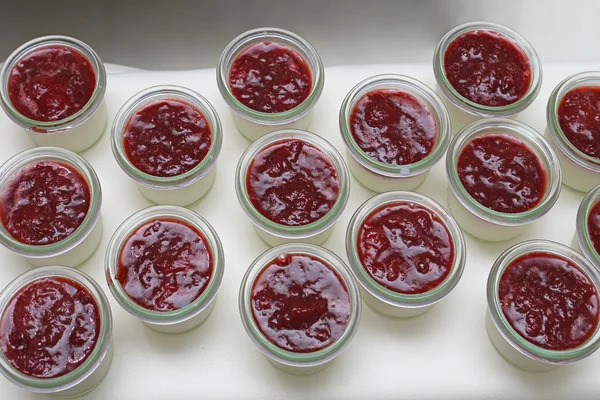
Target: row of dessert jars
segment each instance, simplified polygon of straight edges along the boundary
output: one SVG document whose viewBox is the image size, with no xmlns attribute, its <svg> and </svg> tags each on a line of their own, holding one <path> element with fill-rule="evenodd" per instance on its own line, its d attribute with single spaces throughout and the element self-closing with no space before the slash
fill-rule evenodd
<svg viewBox="0 0 600 400">
<path fill-rule="evenodd" d="M 97 142 L 104 132 L 107 122 L 107 112 L 104 98 L 106 89 L 106 73 L 104 65 L 95 51 L 86 44 L 76 39 L 64 36 L 45 36 L 30 41 L 17 48 L 8 58 L 0 70 L 0 104 L 10 119 L 25 130 L 32 141 L 38 146 L 47 146 L 60 147 L 76 152 L 82 152 Z M 67 68 L 75 77 L 64 78 L 65 74 L 59 72 Z"/>
<path fill-rule="evenodd" d="M 572 248 L 547 240 L 532 240 L 512 246 L 497 259 L 490 272 L 487 283 L 487 301 L 486 328 L 491 342 L 498 352 L 509 362 L 526 371 L 548 371 L 563 365 L 578 361 L 594 353 L 600 346 L 599 314 L 600 294 L 600 272 L 592 263 Z"/>
</svg>

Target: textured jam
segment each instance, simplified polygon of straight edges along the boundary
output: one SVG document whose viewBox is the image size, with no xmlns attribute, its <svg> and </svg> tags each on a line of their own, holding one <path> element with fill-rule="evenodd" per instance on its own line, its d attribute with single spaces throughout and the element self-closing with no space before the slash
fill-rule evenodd
<svg viewBox="0 0 600 400">
<path fill-rule="evenodd" d="M 430 154 L 437 140 L 437 128 L 435 119 L 427 106 L 417 98 L 405 92 L 393 89 L 385 89 L 369 92 L 358 101 L 353 110 L 350 118 L 351 132 L 356 143 L 365 153 L 376 160 L 393 165 L 406 165 L 416 163 Z"/>
<path fill-rule="evenodd" d="M 328 157 L 315 147 L 303 141 L 295 139 L 291 139 L 278 142 L 263 149 L 255 157 L 248 168 L 247 179 L 247 191 L 249 198 L 255 209 L 271 221 L 288 226 L 296 226 L 309 224 L 323 217 L 332 207 L 337 199 L 339 190 L 339 182 L 337 172 Z"/>
<path fill-rule="evenodd" d="M 205 158 L 210 148 L 212 139 L 210 126 L 202 113 L 189 103 L 177 100 L 160 100 L 144 106 L 135 112 L 129 121 L 123 136 L 123 142 L 126 155 L 132 164 L 142 172 L 159 177 L 170 177 L 180 175 L 194 168 Z"/>
<path fill-rule="evenodd" d="M 0 197 L 0 217 L 5 228 L 12 237 L 20 242 L 31 245 L 46 245 L 58 242 L 68 237 L 80 226 L 88 212 L 90 205 L 90 189 L 84 177 L 72 167 L 62 163 L 51 161 L 45 161 L 27 166 L 16 174 L 2 190 Z"/>
<path fill-rule="evenodd" d="M 20 372 L 28 376 L 38 378 L 54 378 L 62 376 L 76 369 L 89 357 L 98 341 L 100 326 L 100 314 L 98 305 L 92 295 L 80 284 L 70 279 L 62 277 L 41 278 L 29 283 L 13 296 L 2 315 L 0 323 L 0 347 L 7 361 Z"/>
<path fill-rule="evenodd" d="M 168 311 L 180 309 L 190 304 L 204 292 L 213 273 L 213 258 L 206 240 L 197 229 L 179 220 L 165 218 L 149 221 L 135 230 L 126 241 L 120 252 L 117 270 L 117 279 L 130 299 L 142 307 L 155 311 Z"/>
<path fill-rule="evenodd" d="M 505 213 L 519 213 L 527 211 L 538 205 L 544 197 L 546 186 L 546 174 L 537 155 L 520 140 L 504 134 L 490 134 L 476 138 L 468 143 L 461 152 L 458 158 L 457 167 L 458 175 L 463 186 L 474 199 L 484 206 L 495 211 Z"/>
<path fill-rule="evenodd" d="M 597 202 L 592 208 L 589 213 L 587 223 L 588 229 L 588 233 L 591 240 L 594 248 L 599 255 L 600 253 L 600 202 Z"/>
<path fill-rule="evenodd" d="M 340 338 L 348 323 L 350 312 L 350 301 L 346 286 L 338 274 L 322 260 L 305 254 L 285 254 L 275 259 L 261 271 L 254 282 L 251 294 L 251 307 L 254 320 L 264 336 L 275 345 L 285 350 L 300 353 L 305 353 L 317 351 L 330 345 Z"/>
<path fill-rule="evenodd" d="M 453 88 L 463 97 L 475 103 L 486 106 L 504 106 L 516 102 L 526 94 L 530 86 L 531 80 L 531 66 L 525 53 L 516 43 L 500 33 L 483 30 L 477 30 L 462 34 L 450 43 L 444 55 L 444 68 L 446 77 Z"/>
<path fill-rule="evenodd" d="M 575 348 L 586 342 L 594 333 L 598 324 L 599 314 L 599 299 L 595 287 L 588 277 L 568 259 L 557 255 L 541 252 L 534 252 L 522 256 L 511 262 L 500 278 L 498 293 L 501 307 L 505 317 L 516 332 L 526 340 L 540 347 L 551 350 L 566 350 Z"/>
<path fill-rule="evenodd" d="M 244 50 L 234 59 L 229 72 L 229 81 L 230 89 L 234 97 L 244 105 L 256 111 L 267 113 L 280 113 L 294 108 L 301 104 L 310 94 L 312 87 L 312 77 L 310 69 L 303 57 L 295 51 L 280 44 L 268 42 L 263 42 L 252 45 Z"/>
<path fill-rule="evenodd" d="M 405 202 L 397 202 L 381 206 L 366 217 L 359 231 L 357 241 L 358 254 L 363 267 L 374 280 L 386 288 L 399 293 L 408 294 L 424 293 L 433 289 L 443 282 L 451 270 L 454 258 L 454 245 L 447 227 L 434 212 L 417 204 Z"/>
<path fill-rule="evenodd" d="M 587 87 L 578 87 L 567 92 L 561 100 L 557 111 L 559 123 L 562 131 L 566 137 L 578 150 L 591 157 L 600 158 L 600 87 L 596 86 L 589 86 Z"/>
<path fill-rule="evenodd" d="M 81 53 L 69 47 L 63 46 L 53 46 L 35 50 L 19 60 L 12 69 L 8 81 L 8 96 L 15 109 L 24 116 L 33 120 L 46 122 L 62 120 L 80 111 L 88 102 L 92 96 L 96 87 L 96 76 L 90 61 Z"/>
</svg>

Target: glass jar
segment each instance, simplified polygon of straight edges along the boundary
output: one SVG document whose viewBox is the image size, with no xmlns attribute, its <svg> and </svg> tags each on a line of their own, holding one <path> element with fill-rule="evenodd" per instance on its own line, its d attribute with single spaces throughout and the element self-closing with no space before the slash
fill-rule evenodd
<svg viewBox="0 0 600 400">
<path fill-rule="evenodd" d="M 100 183 L 96 174 L 91 165 L 80 156 L 68 150 L 54 147 L 38 147 L 21 152 L 11 158 L 0 167 L 0 194 L 4 191 L 7 184 L 24 168 L 29 165 L 45 161 L 55 161 L 68 165 L 81 174 L 90 189 L 90 203 L 88 211 L 84 219 L 78 228 L 66 238 L 58 242 L 46 245 L 30 245 L 16 240 L 6 229 L 3 223 L 0 223 L 0 243 L 10 250 L 22 256 L 30 263 L 35 266 L 60 265 L 75 267 L 79 265 L 89 258 L 100 244 L 103 232 L 101 214 L 102 193 Z"/>
<path fill-rule="evenodd" d="M 6 378 L 19 387 L 32 392 L 48 394 L 54 397 L 65 398 L 76 397 L 88 392 L 98 385 L 105 375 L 111 363 L 113 354 L 112 337 L 112 316 L 109 303 L 101 288 L 91 277 L 81 271 L 61 266 L 48 266 L 28 271 L 15 279 L 0 293 L 0 315 L 4 315 L 7 305 L 16 293 L 33 281 L 45 278 L 60 277 L 75 281 L 88 291 L 93 297 L 98 306 L 100 323 L 100 330 L 96 344 L 89 356 L 80 366 L 65 375 L 46 379 L 32 377 L 21 373 L 10 364 L 1 350 L 0 353 L 0 371 Z"/>
<path fill-rule="evenodd" d="M 286 372 L 296 374 L 310 374 L 321 370 L 331 363 L 348 345 L 357 331 L 361 316 L 362 306 L 358 288 L 346 264 L 334 253 L 322 247 L 305 243 L 291 243 L 271 248 L 261 255 L 251 264 L 244 276 L 241 285 L 239 295 L 239 309 L 242 323 L 251 340 L 273 365 Z M 336 272 L 346 286 L 350 301 L 350 314 L 347 325 L 342 334 L 337 340 L 328 346 L 318 351 L 301 353 L 285 350 L 275 345 L 262 333 L 253 316 L 251 305 L 251 295 L 255 280 L 263 269 L 279 257 L 287 254 L 304 254 L 322 260 Z"/>
<path fill-rule="evenodd" d="M 560 126 L 558 119 L 558 109 L 564 95 L 575 88 L 589 86 L 600 86 L 600 72 L 585 72 L 573 75 L 559 83 L 550 96 L 548 101 L 546 113 L 547 125 L 545 133 L 548 140 L 555 150 L 559 158 L 563 173 L 563 178 L 564 184 L 575 190 L 584 192 L 588 191 L 600 183 L 600 159 L 589 156 L 578 149 L 567 139 Z"/>
<path fill-rule="evenodd" d="M 35 145 L 61 147 L 76 152 L 81 152 L 89 148 L 99 140 L 105 129 L 107 122 L 107 113 L 104 98 L 106 87 L 106 73 L 104 65 L 95 51 L 86 44 L 74 38 L 63 36 L 45 36 L 30 41 L 17 48 L 8 58 L 0 71 L 0 103 L 5 112 L 15 123 L 23 128 Z M 56 121 L 38 121 L 22 115 L 13 105 L 8 94 L 8 84 L 11 71 L 23 58 L 35 51 L 54 46 L 69 47 L 82 55 L 90 62 L 96 77 L 95 89 L 88 103 L 76 113 L 66 118 Z"/>
<path fill-rule="evenodd" d="M 598 185 L 589 192 L 583 199 L 579 207 L 576 219 L 576 228 L 572 243 L 572 248 L 581 253 L 597 267 L 600 269 L 600 256 L 594 247 L 592 240 L 589 233 L 588 225 L 589 215 L 592 209 L 600 200 L 600 185 Z"/>
<path fill-rule="evenodd" d="M 322 244 L 330 235 L 336 221 L 340 216 L 346 206 L 349 196 L 350 186 L 349 173 L 346 165 L 341 155 L 328 141 L 313 133 L 301 130 L 288 129 L 270 133 L 251 144 L 242 155 L 238 163 L 236 171 L 236 192 L 238 200 L 244 211 L 252 222 L 256 232 L 261 239 L 270 246 L 276 246 L 280 244 L 294 242 L 305 242 L 315 244 Z M 337 172 L 339 183 L 339 190 L 337 199 L 331 209 L 321 218 L 311 223 L 304 225 L 289 226 L 277 223 L 264 216 L 255 208 L 250 200 L 247 189 L 247 177 L 249 168 L 256 155 L 266 148 L 278 142 L 293 139 L 297 139 L 312 145 L 327 157 Z"/>
<path fill-rule="evenodd" d="M 449 183 L 447 199 L 449 208 L 453 216 L 464 231 L 484 241 L 505 241 L 516 237 L 524 231 L 527 226 L 547 213 L 554 205 L 559 197 L 561 186 L 561 171 L 558 159 L 548 142 L 540 134 L 530 127 L 517 121 L 497 118 L 477 121 L 469 125 L 455 135 L 450 144 L 446 160 L 446 171 Z M 535 207 L 527 211 L 518 213 L 505 213 L 495 211 L 484 206 L 471 197 L 461 183 L 456 166 L 460 155 L 464 147 L 474 139 L 489 134 L 503 134 L 518 139 L 537 155 L 546 174 L 547 180 L 546 190 L 542 199 Z"/>
<path fill-rule="evenodd" d="M 215 181 L 216 173 L 216 162 L 222 147 L 222 131 L 220 119 L 215 109 L 204 97 L 192 90 L 181 86 L 170 85 L 168 86 L 154 86 L 141 91 L 128 100 L 118 112 L 114 120 L 111 131 L 111 146 L 114 157 L 121 168 L 130 178 L 134 180 L 139 191 L 149 200 L 158 204 L 170 204 L 180 206 L 186 206 L 194 203 L 201 199 L 210 189 Z M 141 171 L 133 165 L 127 156 L 124 147 L 123 136 L 130 120 L 135 113 L 146 105 L 162 100 L 178 100 L 191 105 L 199 110 L 207 120 L 211 131 L 212 139 L 210 148 L 204 159 L 192 169 L 180 175 L 167 177 L 154 176 Z"/>
<path fill-rule="evenodd" d="M 165 333 L 180 333 L 191 329 L 202 323 L 210 314 L 214 307 L 217 293 L 223 277 L 224 265 L 224 254 L 220 239 L 212 226 L 203 217 L 192 211 L 178 206 L 154 206 L 139 211 L 128 218 L 117 228 L 110 241 L 107 248 L 105 263 L 107 283 L 114 297 L 124 310 L 154 330 Z M 117 272 L 120 254 L 125 243 L 138 228 L 148 222 L 159 218 L 165 218 L 182 221 L 201 232 L 213 257 L 213 269 L 212 274 L 206 287 L 199 297 L 185 307 L 170 311 L 157 311 L 148 309 L 139 305 L 128 296 L 117 277 Z"/>
<path fill-rule="evenodd" d="M 312 112 L 321 94 L 324 84 L 324 70 L 322 62 L 316 50 L 305 40 L 299 36 L 286 30 L 274 28 L 258 28 L 243 33 L 231 41 L 224 50 L 217 65 L 217 83 L 222 96 L 225 101 L 230 108 L 233 120 L 237 128 L 248 140 L 253 141 L 268 133 L 278 130 L 287 129 L 308 129 L 312 118 Z M 308 96 L 301 104 L 287 111 L 276 113 L 265 113 L 254 110 L 241 103 L 231 92 L 229 81 L 229 74 L 232 63 L 243 50 L 254 44 L 262 42 L 270 42 L 283 45 L 298 53 L 306 62 L 312 75 L 312 88 Z"/>
<path fill-rule="evenodd" d="M 551 350 L 540 347 L 528 341 L 518 334 L 507 320 L 502 311 L 498 294 L 498 289 L 501 277 L 506 268 L 515 260 L 524 255 L 534 252 L 541 252 L 554 254 L 568 259 L 585 274 L 593 284 L 597 293 L 600 293 L 600 273 L 585 258 L 571 248 L 558 243 L 546 240 L 532 240 L 515 245 L 504 252 L 496 261 L 491 269 L 487 283 L 487 301 L 486 328 L 491 341 L 498 352 L 509 362 L 521 369 L 535 372 L 552 370 L 561 365 L 571 363 L 582 359 L 592 354 L 600 345 L 600 329 L 596 328 L 595 332 L 589 340 L 576 348 L 567 350 Z"/>
<path fill-rule="evenodd" d="M 542 67 L 540 59 L 531 44 L 522 35 L 507 27 L 499 24 L 488 22 L 470 22 L 456 27 L 447 33 L 439 42 L 434 52 L 433 63 L 434 74 L 437 82 L 437 89 L 445 103 L 451 118 L 454 131 L 458 131 L 467 125 L 479 119 L 490 117 L 507 117 L 514 118 L 534 101 L 540 91 L 542 82 Z M 482 30 L 496 32 L 501 34 L 514 43 L 524 52 L 531 68 L 531 80 L 529 88 L 522 98 L 510 104 L 502 106 L 486 106 L 471 101 L 465 98 L 456 91 L 447 79 L 444 66 L 444 57 L 449 45 L 458 37 L 469 32 Z"/>
<path fill-rule="evenodd" d="M 366 303 L 378 312 L 393 317 L 410 317 L 422 314 L 450 293 L 458 283 L 462 275 L 466 260 L 466 247 L 463 235 L 457 224 L 452 217 L 443 207 L 433 200 L 421 194 L 410 192 L 397 191 L 379 194 L 368 200 L 359 207 L 350 220 L 346 235 L 346 253 L 353 273 L 360 285 L 361 294 Z M 388 204 L 398 202 L 416 204 L 434 213 L 445 225 L 450 235 L 454 248 L 454 257 L 449 275 L 438 286 L 426 292 L 417 294 L 404 294 L 393 291 L 383 286 L 373 279 L 365 269 L 359 256 L 357 246 L 359 232 L 365 220 L 376 210 Z"/>
<path fill-rule="evenodd" d="M 341 105 L 339 119 L 340 130 L 346 146 L 348 164 L 351 172 L 362 185 L 376 192 L 383 192 L 395 190 L 414 190 L 424 182 L 430 170 L 444 155 L 448 147 L 452 131 L 448 112 L 440 99 L 429 87 L 417 80 L 403 75 L 388 74 L 374 76 L 362 81 L 349 92 Z M 425 104 L 432 114 L 436 123 L 438 137 L 430 154 L 418 162 L 407 165 L 395 165 L 382 162 L 371 157 L 362 150 L 355 141 L 351 130 L 350 119 L 357 103 L 370 92 L 383 89 L 395 89 L 410 94 Z"/>
</svg>

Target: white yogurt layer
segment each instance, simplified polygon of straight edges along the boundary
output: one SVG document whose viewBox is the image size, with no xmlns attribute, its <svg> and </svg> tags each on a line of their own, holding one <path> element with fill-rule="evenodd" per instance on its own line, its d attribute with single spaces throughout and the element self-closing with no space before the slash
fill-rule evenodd
<svg viewBox="0 0 600 400">
<path fill-rule="evenodd" d="M 312 120 L 313 110 L 311 110 L 295 121 L 283 124 L 261 124 L 248 120 L 231 110 L 231 115 L 235 125 L 239 132 L 245 137 L 252 142 L 267 134 L 278 130 L 287 129 L 297 129 L 306 130 L 309 126 Z"/>
<path fill-rule="evenodd" d="M 107 124 L 107 112 L 104 98 L 96 110 L 82 123 L 76 127 L 50 133 L 42 133 L 30 130 L 25 130 L 30 138 L 36 146 L 48 146 L 64 148 L 77 153 L 81 152 L 89 148 L 99 140 L 104 132 Z"/>
<path fill-rule="evenodd" d="M 346 159 L 349 169 L 353 175 L 362 185 L 371 190 L 380 193 L 384 192 L 401 190 L 404 191 L 412 191 L 419 187 L 425 180 L 429 174 L 429 170 L 417 175 L 401 178 L 387 177 L 374 172 L 366 168 L 355 160 L 348 150 Z"/>
</svg>

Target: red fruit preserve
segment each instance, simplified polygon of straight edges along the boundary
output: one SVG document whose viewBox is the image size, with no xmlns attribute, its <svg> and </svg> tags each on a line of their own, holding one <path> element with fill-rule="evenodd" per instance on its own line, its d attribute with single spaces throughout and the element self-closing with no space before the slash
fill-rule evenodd
<svg viewBox="0 0 600 400">
<path fill-rule="evenodd" d="M 231 65 L 229 73 L 229 83 L 231 92 L 236 99 L 246 106 L 256 111 L 267 113 L 278 113 L 295 108 L 309 96 L 312 88 L 312 77 L 310 69 L 307 63 L 299 53 L 283 45 L 269 42 L 262 42 L 250 46 L 238 54 Z"/>
<path fill-rule="evenodd" d="M 350 301 L 347 289 L 340 276 L 323 260 L 309 255 L 301 254 L 288 254 L 280 256 L 264 267 L 255 280 L 251 294 L 251 307 L 254 320 L 263 335 L 275 345 L 285 350 L 300 353 L 305 353 L 317 351 L 330 345 L 340 338 L 347 325 L 350 313 Z"/>
<path fill-rule="evenodd" d="M 29 283 L 13 296 L 5 309 L 0 322 L 0 347 L 7 361 L 22 374 L 37 378 L 54 378 L 62 376 L 76 369 L 88 358 L 97 343 L 100 329 L 100 317 L 99 308 L 93 296 L 79 282 L 63 277 L 52 277 L 35 280 Z"/>
<path fill-rule="evenodd" d="M 474 199 L 484 206 L 495 211 L 505 213 L 519 213 L 527 211 L 538 205 L 544 197 L 547 183 L 546 174 L 537 155 L 520 140 L 504 134 L 489 134 L 474 139 L 464 147 L 458 158 L 457 167 L 458 175 L 463 186 Z"/>
<path fill-rule="evenodd" d="M 182 221 L 164 218 L 147 222 L 135 230 L 122 247 L 118 260 L 117 279 L 128 296 L 140 306 L 153 311 L 168 311 L 180 309 L 190 304 L 204 292 L 212 275 L 213 269 L 213 258 L 205 237 L 196 228 Z"/>
<path fill-rule="evenodd" d="M 364 269 L 379 284 L 395 292 L 406 294 L 417 294 L 432 290 L 444 281 L 452 268 L 454 257 L 454 245 L 447 227 L 434 212 L 417 204 L 406 202 L 397 202 L 381 206 L 366 217 L 359 231 L 357 241 L 358 254 Z"/>
<path fill-rule="evenodd" d="M 59 162 L 49 161 L 43 161 L 27 166 L 17 173 L 2 190 L 0 194 L 0 214 L 2 222 L 5 228 L 12 237 L 20 242 L 31 245 L 46 245 L 58 242 L 68 237 L 79 227 L 87 215 L 90 205 L 90 189 L 84 177 L 71 166 Z"/>
<path fill-rule="evenodd" d="M 178 100 L 159 100 L 146 105 L 136 111 L 130 119 L 123 135 L 123 142 L 126 155 L 130 162 L 139 170 L 150 175 L 161 177 L 170 177 L 180 175 L 194 168 L 204 159 L 210 148 L 212 139 L 210 126 L 206 118 L 197 108 L 186 102 Z"/>
<path fill-rule="evenodd" d="M 566 137 L 578 150 L 591 157 L 600 158 L 600 87 L 592 86 L 575 88 L 566 93 L 561 100 L 557 111 L 559 123 L 562 131 Z"/>
<path fill-rule="evenodd" d="M 586 342 L 594 333 L 598 324 L 599 314 L 599 299 L 595 287 L 588 277 L 568 259 L 554 254 L 539 252 L 535 252 L 521 256 L 512 262 L 501 275 L 498 291 L 500 303 L 504 316 L 516 332 L 526 340 L 540 347 L 550 350 L 567 350 L 575 348 Z"/>
<path fill-rule="evenodd" d="M 600 202 L 597 202 L 592 208 L 589 213 L 588 218 L 588 233 L 591 240 L 594 248 L 599 255 L 600 253 Z"/>
<path fill-rule="evenodd" d="M 62 120 L 78 112 L 88 103 L 96 87 L 96 76 L 91 63 L 84 55 L 72 48 L 65 46 L 51 46 L 36 50 L 29 53 L 18 61 L 12 69 L 8 81 L 8 95 L 11 102 L 18 112 L 24 116 L 33 120 L 46 122 Z"/>
<path fill-rule="evenodd" d="M 444 55 L 444 69 L 446 77 L 453 88 L 463 97 L 475 103 L 485 106 L 504 106 L 516 102 L 526 94 L 530 86 L 531 80 L 531 66 L 525 53 L 515 42 L 500 33 L 486 30 L 475 30 L 461 35 L 452 41 L 448 46 Z"/>
<path fill-rule="evenodd" d="M 337 199 L 339 191 L 339 179 L 334 166 L 327 156 L 317 148 L 306 142 L 296 139 L 290 139 L 277 142 L 261 150 L 252 161 L 248 169 L 247 178 L 247 193 L 254 208 L 271 221 L 284 225 L 292 226 L 305 225 L 316 221 L 324 216 L 332 207 Z"/>
<path fill-rule="evenodd" d="M 435 119 L 427 106 L 414 96 L 396 89 L 383 89 L 370 92 L 363 96 L 354 107 L 350 119 L 351 132 L 356 143 L 370 157 L 387 164 L 398 165 L 409 165 L 421 160 L 431 153 L 437 139 L 437 128 Z"/>
</svg>

